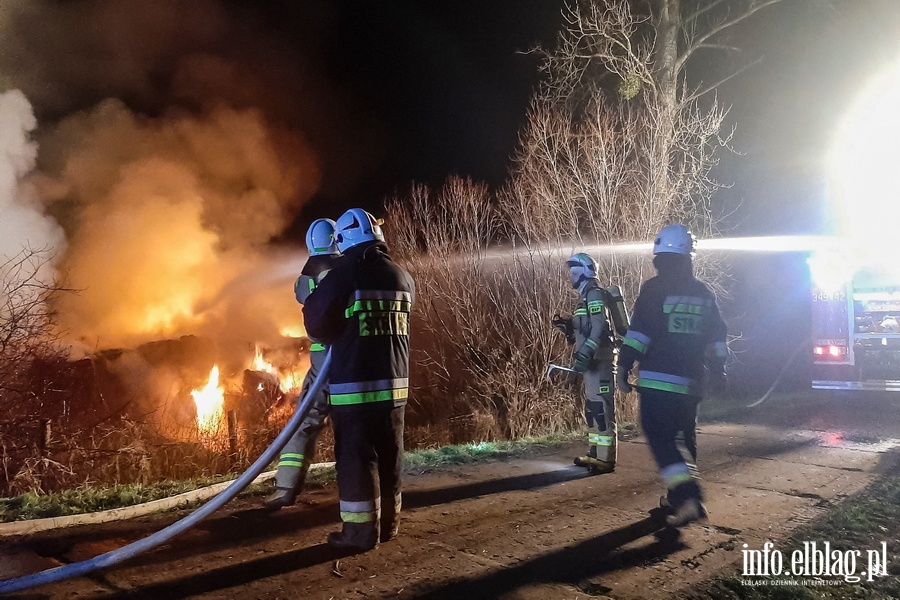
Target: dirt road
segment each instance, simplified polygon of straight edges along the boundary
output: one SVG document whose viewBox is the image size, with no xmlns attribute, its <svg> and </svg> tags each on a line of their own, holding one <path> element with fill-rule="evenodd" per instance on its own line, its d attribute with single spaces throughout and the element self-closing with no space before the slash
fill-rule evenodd
<svg viewBox="0 0 900 600">
<path fill-rule="evenodd" d="M 502 599 L 675 598 L 688 587 L 719 572 L 739 574 L 743 544 L 758 550 L 766 540 L 781 541 L 792 529 L 866 486 L 879 470 L 898 460 L 892 444 L 900 435 L 900 400 L 889 396 L 865 401 L 844 397 L 772 406 L 741 415 L 741 422 L 706 422 L 699 429 L 700 464 L 711 515 L 708 522 L 685 529 L 679 539 L 656 539 L 657 520 L 649 514 L 662 492 L 646 443 L 640 437 L 620 443 L 619 469 L 612 475 L 590 476 L 570 462 L 582 445 L 552 448 L 510 460 L 409 474 L 404 497 L 405 516 L 400 538 L 364 555 L 340 557 L 323 543 L 327 533 L 337 527 L 338 513 L 335 487 L 311 491 L 298 506 L 271 515 L 245 499 L 235 501 L 214 517 L 165 546 L 106 572 L 35 588 L 15 598 L 185 598 L 272 599 L 423 598 Z M 168 515 L 0 541 L 0 577 L 5 578 L 95 556 L 154 531 L 183 515 Z"/>
</svg>

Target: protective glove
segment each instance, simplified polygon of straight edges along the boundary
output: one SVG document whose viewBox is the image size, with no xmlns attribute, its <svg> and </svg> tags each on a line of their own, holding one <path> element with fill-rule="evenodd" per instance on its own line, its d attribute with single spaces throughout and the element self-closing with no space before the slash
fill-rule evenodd
<svg viewBox="0 0 900 600">
<path fill-rule="evenodd" d="M 576 372 L 583 373 L 587 371 L 590 363 L 590 357 L 586 354 L 580 351 L 576 351 L 573 356 L 573 362 L 572 367 Z"/>
<path fill-rule="evenodd" d="M 629 372 L 624 369 L 618 368 L 616 374 L 616 385 L 617 389 L 623 393 L 630 393 L 633 389 L 633 385 L 628 381 Z"/>
<path fill-rule="evenodd" d="M 573 327 L 572 323 L 571 318 L 562 317 L 558 314 L 556 314 L 551 321 L 553 327 L 557 329 L 567 336 L 567 338 L 573 334 Z"/>
</svg>

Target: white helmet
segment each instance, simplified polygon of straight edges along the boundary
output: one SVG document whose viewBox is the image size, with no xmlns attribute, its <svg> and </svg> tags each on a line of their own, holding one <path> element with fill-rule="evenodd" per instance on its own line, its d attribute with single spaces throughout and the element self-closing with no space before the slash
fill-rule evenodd
<svg viewBox="0 0 900 600">
<path fill-rule="evenodd" d="M 682 224 L 673 224 L 665 227 L 660 231 L 656 238 L 653 248 L 653 254 L 670 253 L 693 256 L 694 252 L 696 239 L 687 227 Z"/>
<path fill-rule="evenodd" d="M 332 219 L 322 218 L 313 221 L 306 233 L 306 243 L 310 256 L 329 255 L 340 254 L 335 241 L 335 223 Z"/>
<path fill-rule="evenodd" d="M 348 249 L 368 241 L 384 241 L 383 233 L 380 226 L 383 221 L 375 219 L 369 212 L 359 208 L 353 208 L 341 215 L 335 224 L 335 238 L 339 252 L 344 252 Z"/>
<path fill-rule="evenodd" d="M 590 279 L 597 278 L 598 274 L 598 266 L 595 260 L 586 253 L 577 253 L 567 260 L 566 265 L 570 271 L 573 287 L 577 287 L 578 283 L 583 279 Z"/>
</svg>

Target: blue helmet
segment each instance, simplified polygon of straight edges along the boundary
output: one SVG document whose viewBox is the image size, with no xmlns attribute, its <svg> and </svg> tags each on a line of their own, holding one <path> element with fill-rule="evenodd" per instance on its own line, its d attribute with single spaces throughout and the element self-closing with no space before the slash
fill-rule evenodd
<svg viewBox="0 0 900 600">
<path fill-rule="evenodd" d="M 671 253 L 690 256 L 694 254 L 696 239 L 687 227 L 682 224 L 672 224 L 663 228 L 656 237 L 653 249 L 653 254 Z"/>
<path fill-rule="evenodd" d="M 335 255 L 340 253 L 335 241 L 335 223 L 332 219 L 322 218 L 313 221 L 306 233 L 306 243 L 310 256 L 329 255 Z"/>
<path fill-rule="evenodd" d="M 339 251 L 343 253 L 348 249 L 365 242 L 374 241 L 384 241 L 383 233 L 380 226 L 382 222 L 366 211 L 359 208 L 353 208 L 341 215 L 335 224 L 335 238 Z"/>
</svg>

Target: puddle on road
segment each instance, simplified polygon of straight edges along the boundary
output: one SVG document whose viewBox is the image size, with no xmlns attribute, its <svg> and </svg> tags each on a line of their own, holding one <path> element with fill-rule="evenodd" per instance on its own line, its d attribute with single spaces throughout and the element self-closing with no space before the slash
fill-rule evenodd
<svg viewBox="0 0 900 600">
<path fill-rule="evenodd" d="M 810 431 L 802 433 L 809 434 L 817 439 L 817 445 L 824 447 L 846 449 L 878 453 L 883 453 L 900 446 L 900 439 L 893 438 L 879 439 L 856 435 L 838 431 Z"/>
</svg>

